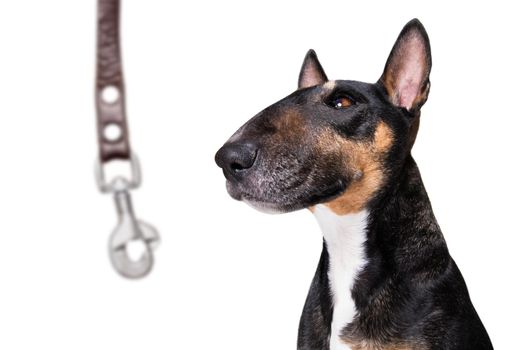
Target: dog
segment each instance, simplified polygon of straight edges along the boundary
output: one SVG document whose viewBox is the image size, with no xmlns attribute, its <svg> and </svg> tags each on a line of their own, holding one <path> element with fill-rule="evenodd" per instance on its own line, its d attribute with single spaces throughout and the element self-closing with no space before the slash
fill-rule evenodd
<svg viewBox="0 0 525 350">
<path fill-rule="evenodd" d="M 227 190 L 234 199 L 241 200 L 262 211 L 282 213 L 307 208 L 314 214 L 323 232 L 323 249 L 316 273 L 311 285 L 300 321 L 297 349 L 301 350 L 452 349 L 493 349 L 490 339 L 470 300 L 466 284 L 447 247 L 411 152 L 418 131 L 421 108 L 427 99 L 430 87 L 431 53 L 428 36 L 423 26 L 416 18 L 403 28 L 390 53 L 382 75 L 375 84 L 346 80 L 329 80 L 313 50 L 307 53 L 301 68 L 297 91 L 263 110 L 239 129 L 216 154 L 215 159 L 227 179 Z"/>
</svg>

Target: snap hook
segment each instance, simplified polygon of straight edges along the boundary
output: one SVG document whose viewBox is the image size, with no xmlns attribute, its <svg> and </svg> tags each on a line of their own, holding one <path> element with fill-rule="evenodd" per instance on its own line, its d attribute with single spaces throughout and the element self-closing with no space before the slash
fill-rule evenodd
<svg viewBox="0 0 525 350">
<path fill-rule="evenodd" d="M 119 222 L 110 237 L 109 244 L 109 253 L 112 264 L 118 273 L 127 278 L 140 278 L 146 276 L 152 268 L 154 263 L 154 258 L 153 251 L 158 245 L 160 238 L 156 229 L 152 226 L 142 221 L 136 219 L 133 209 L 130 192 L 123 185 L 123 188 L 114 192 L 114 198 L 119 218 Z M 132 259 L 129 254 L 128 245 L 133 242 L 139 242 L 142 246 L 143 250 L 139 259 Z"/>
</svg>

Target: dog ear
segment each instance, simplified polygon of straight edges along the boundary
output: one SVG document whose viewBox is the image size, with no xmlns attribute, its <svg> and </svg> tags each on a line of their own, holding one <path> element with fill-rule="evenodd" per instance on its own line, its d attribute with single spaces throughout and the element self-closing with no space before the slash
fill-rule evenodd
<svg viewBox="0 0 525 350">
<path fill-rule="evenodd" d="M 379 81 L 384 87 L 392 103 L 397 106 L 406 108 L 408 110 L 418 110 L 425 102 L 428 96 L 430 85 L 429 76 L 431 68 L 431 54 L 428 36 L 423 26 L 419 20 L 413 19 L 405 25 L 398 38 L 389 56 L 382 76 Z"/>
<path fill-rule="evenodd" d="M 298 82 L 298 88 L 300 89 L 322 84 L 328 81 L 328 79 L 320 63 L 314 50 L 310 49 L 307 53 L 304 59 L 301 69 Z"/>
</svg>

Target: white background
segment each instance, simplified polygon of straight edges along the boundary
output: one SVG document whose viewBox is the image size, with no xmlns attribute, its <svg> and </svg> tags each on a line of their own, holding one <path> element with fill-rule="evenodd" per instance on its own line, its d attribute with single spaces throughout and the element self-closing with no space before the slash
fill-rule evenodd
<svg viewBox="0 0 525 350">
<path fill-rule="evenodd" d="M 228 197 L 222 174 L 213 161 L 215 151 L 248 117 L 295 90 L 298 71 L 307 48 L 315 48 L 330 78 L 376 81 L 399 31 L 410 18 L 419 17 L 429 32 L 433 54 L 432 87 L 414 152 L 451 253 L 465 276 L 474 303 L 497 349 L 515 349 L 523 343 L 524 192 L 524 123 L 523 100 L 525 75 L 524 22 L 519 2 L 463 3 L 430 2 L 290 1 L 123 1 L 123 49 L 132 144 L 142 161 L 145 181 L 142 188 L 133 194 L 138 216 L 158 226 L 163 238 L 153 273 L 142 281 L 127 281 L 115 274 L 107 258 L 106 243 L 117 217 L 111 198 L 96 192 L 92 167 L 96 154 L 94 114 L 95 1 L 1 1 L 0 14 L 0 349 L 294 349 L 299 318 L 321 248 L 321 234 L 312 215 L 307 211 L 277 216 L 264 215 Z"/>
</svg>

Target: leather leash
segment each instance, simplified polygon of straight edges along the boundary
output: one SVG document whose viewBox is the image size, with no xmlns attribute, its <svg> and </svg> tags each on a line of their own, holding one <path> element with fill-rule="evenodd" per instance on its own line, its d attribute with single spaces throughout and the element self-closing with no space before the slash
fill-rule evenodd
<svg viewBox="0 0 525 350">
<path fill-rule="evenodd" d="M 139 278 L 145 276 L 151 271 L 154 261 L 153 250 L 159 242 L 159 236 L 155 228 L 135 218 L 131 201 L 130 190 L 140 187 L 141 179 L 141 173 L 138 158 L 131 150 L 125 107 L 125 93 L 121 59 L 119 26 L 120 6 L 120 0 L 98 0 L 97 47 L 97 64 L 95 98 L 97 115 L 97 127 L 99 154 L 95 168 L 97 184 L 102 193 L 112 193 L 116 204 L 119 222 L 111 235 L 109 242 L 109 252 L 112 264 L 118 273 L 127 278 Z M 131 177 L 115 176 L 107 180 L 103 166 L 114 160 L 121 160 L 129 163 L 131 170 Z M 134 260 L 129 256 L 127 247 L 131 244 L 141 244 L 143 252 L 139 260 Z"/>
</svg>

